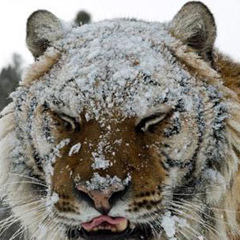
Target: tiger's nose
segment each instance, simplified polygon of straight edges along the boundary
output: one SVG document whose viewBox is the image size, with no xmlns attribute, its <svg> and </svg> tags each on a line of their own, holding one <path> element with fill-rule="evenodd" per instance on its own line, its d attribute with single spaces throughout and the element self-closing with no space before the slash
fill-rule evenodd
<svg viewBox="0 0 240 240">
<path fill-rule="evenodd" d="M 120 184 L 111 186 L 106 188 L 102 190 L 91 190 L 87 187 L 82 184 L 80 184 L 76 186 L 79 198 L 84 201 L 88 203 L 91 206 L 95 207 L 99 212 L 103 214 L 107 214 L 115 203 L 117 201 L 124 195 L 126 191 L 126 187 L 125 186 Z"/>
</svg>

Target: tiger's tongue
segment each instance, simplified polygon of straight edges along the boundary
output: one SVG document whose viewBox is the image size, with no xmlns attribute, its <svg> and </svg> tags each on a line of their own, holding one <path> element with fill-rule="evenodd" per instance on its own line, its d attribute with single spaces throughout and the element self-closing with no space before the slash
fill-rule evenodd
<svg viewBox="0 0 240 240">
<path fill-rule="evenodd" d="M 116 231 L 120 232 L 125 230 L 126 229 L 128 224 L 128 220 L 125 218 L 124 217 L 112 218 L 111 217 L 102 215 L 102 216 L 95 218 L 90 222 L 84 223 L 83 222 L 82 226 L 85 230 L 89 232 L 94 230 L 92 229 L 94 229 L 102 227 L 108 229 L 116 229 Z"/>
</svg>

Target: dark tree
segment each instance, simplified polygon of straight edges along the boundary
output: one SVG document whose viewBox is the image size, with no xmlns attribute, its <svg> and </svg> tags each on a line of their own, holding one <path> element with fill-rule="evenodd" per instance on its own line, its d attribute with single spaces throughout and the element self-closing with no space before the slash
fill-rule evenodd
<svg viewBox="0 0 240 240">
<path fill-rule="evenodd" d="M 75 23 L 79 26 L 83 25 L 84 24 L 90 23 L 91 21 L 91 15 L 88 13 L 84 11 L 79 11 L 77 14 L 77 15 L 74 21 L 75 21 Z"/>
<path fill-rule="evenodd" d="M 15 89 L 18 85 L 21 78 L 22 68 L 22 58 L 21 56 L 17 54 L 13 54 L 12 61 L 12 63 L 2 69 L 0 73 L 0 110 L 2 110 L 11 100 L 9 99 L 9 95 L 12 91 L 16 90 Z"/>
</svg>

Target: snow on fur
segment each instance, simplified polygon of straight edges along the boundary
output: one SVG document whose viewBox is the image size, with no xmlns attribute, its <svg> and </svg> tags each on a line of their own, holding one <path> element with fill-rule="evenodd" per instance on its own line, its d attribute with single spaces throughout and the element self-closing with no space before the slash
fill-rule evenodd
<svg viewBox="0 0 240 240">
<path fill-rule="evenodd" d="M 202 161 L 199 167 L 202 183 L 208 182 L 213 189 L 217 185 L 223 192 L 208 201 L 215 203 L 220 201 L 227 188 L 224 183 L 224 177 L 230 179 L 233 171 L 225 161 L 227 140 L 236 146 L 239 136 L 232 135 L 228 140 L 220 130 L 225 127 L 225 121 L 228 117 L 228 106 L 223 100 L 224 96 L 218 92 L 223 87 L 218 75 L 208 64 L 197 58 L 195 53 L 189 53 L 186 47 L 181 48 L 182 43 L 171 36 L 168 31 L 168 24 L 118 19 L 91 24 L 76 28 L 67 28 L 65 37 L 52 44 L 52 46 L 39 61 L 29 68 L 24 80 L 16 92 L 11 95 L 14 102 L 14 114 L 5 116 L 1 119 L 0 148 L 0 160 L 2 164 L 1 183 L 12 183 L 7 173 L 12 172 L 30 176 L 32 172 L 39 173 L 32 157 L 32 153 L 30 147 L 30 135 L 33 131 L 34 143 L 38 148 L 41 157 L 46 161 L 44 170 L 46 182 L 50 185 L 55 156 L 61 157 L 61 149 L 70 143 L 68 139 L 64 139 L 56 145 L 51 138 L 44 138 L 48 129 L 41 129 L 41 120 L 33 118 L 37 107 L 47 105 L 55 112 L 77 118 L 85 110 L 86 120 L 95 119 L 103 126 L 110 120 L 115 108 L 120 110 L 122 119 L 133 117 L 140 118 L 146 115 L 149 110 L 157 108 L 160 104 L 165 104 L 174 109 L 180 108 L 194 116 L 195 112 L 201 110 L 202 105 L 206 107 L 206 94 L 214 103 L 214 111 L 208 113 L 209 121 L 209 133 L 203 143 L 206 148 L 206 152 L 202 152 Z M 112 150 L 107 133 L 101 140 L 96 150 L 92 152 L 92 167 L 95 172 L 90 181 L 86 182 L 88 190 L 104 190 L 112 185 L 122 184 L 127 185 L 131 180 L 131 175 L 124 179 L 107 175 L 101 176 L 98 171 L 110 167 L 111 163 L 104 155 L 103 149 Z M 167 213 L 162 217 L 161 224 L 168 239 L 175 239 L 176 227 L 187 227 L 184 220 Z M 28 186 L 19 188 L 13 184 L 6 194 L 10 205 L 14 205 L 14 199 L 23 198 L 30 191 Z M 200 81 L 190 74 L 172 54 L 172 49 L 181 60 L 181 58 L 195 67 L 199 66 L 201 74 L 207 81 Z M 24 208 L 20 210 L 13 209 L 16 216 L 22 220 L 25 226 L 31 226 L 31 219 L 39 219 L 39 223 L 44 222 L 44 218 L 31 211 L 27 217 L 20 213 L 28 211 Z M 60 232 L 55 236 L 45 228 L 50 221 L 41 225 L 42 230 L 38 230 L 36 234 L 41 233 L 37 239 L 65 240 L 65 234 Z M 224 169 L 217 171 L 205 171 L 204 160 L 209 159 L 213 161 L 218 161 Z M 49 185 L 48 200 L 42 199 L 44 207 L 48 203 L 52 204 L 58 201 L 58 196 L 52 192 Z M 81 150 L 81 142 L 71 147 L 69 157 Z M 177 154 L 180 161 L 188 146 Z M 203 120 L 199 117 L 200 132 L 205 126 Z M 212 81 L 212 85 L 208 86 L 207 77 L 219 81 Z M 175 127 L 178 128 L 178 114 L 175 113 Z M 238 122 L 233 120 L 231 124 L 240 130 Z M 171 173 L 174 179 L 176 168 Z M 17 126 L 14 130 L 9 122 Z M 212 140 L 213 136 L 218 136 L 218 140 Z M 218 225 L 222 224 L 220 217 Z M 197 236 L 200 240 L 203 236 Z M 174 180 L 170 184 L 174 185 Z"/>
</svg>

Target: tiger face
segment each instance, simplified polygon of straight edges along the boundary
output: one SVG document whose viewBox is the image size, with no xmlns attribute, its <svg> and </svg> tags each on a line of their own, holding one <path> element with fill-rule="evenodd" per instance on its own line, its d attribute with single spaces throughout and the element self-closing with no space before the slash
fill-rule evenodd
<svg viewBox="0 0 240 240">
<path fill-rule="evenodd" d="M 37 11 L 29 17 L 27 27 L 27 44 L 37 61 L 28 70 L 19 88 L 12 95 L 13 103 L 6 108 L 1 116 L 1 123 L 4 129 L 1 134 L 2 162 L 6 173 L 2 174 L 1 180 L 6 200 L 13 210 L 14 219 L 20 219 L 29 239 L 44 240 L 81 240 L 90 239 L 95 240 L 114 239 L 118 240 L 157 239 L 230 239 L 229 234 L 237 225 L 236 202 L 231 199 L 232 190 L 237 191 L 237 184 L 234 180 L 237 170 L 239 149 L 236 138 L 229 133 L 236 128 L 238 107 L 237 102 L 222 83 L 221 77 L 213 68 L 213 45 L 216 31 L 213 17 L 206 6 L 198 2 L 186 4 L 170 23 L 165 24 L 123 19 L 111 20 L 78 27 L 67 25 L 61 22 L 52 14 L 46 11 Z M 233 214 L 220 213 L 219 209 L 226 209 L 226 204 Z M 219 226 L 223 226 L 228 221 L 227 227 L 219 231 Z"/>
</svg>

